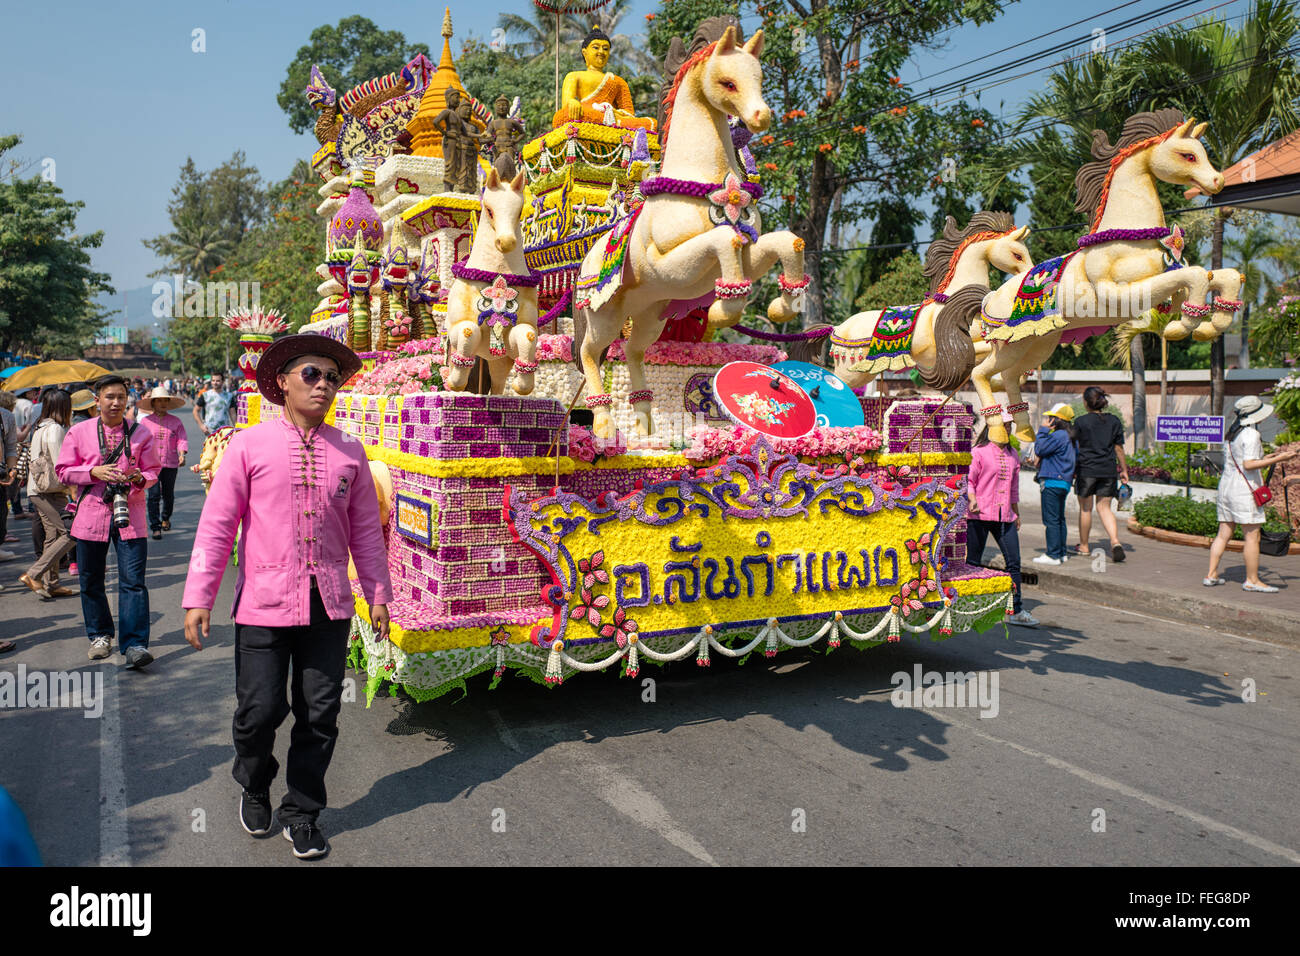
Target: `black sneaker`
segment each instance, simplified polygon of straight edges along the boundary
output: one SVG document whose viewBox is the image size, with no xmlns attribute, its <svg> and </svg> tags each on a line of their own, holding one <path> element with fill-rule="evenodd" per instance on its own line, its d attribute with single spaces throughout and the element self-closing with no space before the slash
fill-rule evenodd
<svg viewBox="0 0 1300 956">
<path fill-rule="evenodd" d="M 1112 547 L 1112 560 L 1117 563 L 1124 561 L 1126 556 L 1123 547 L 1117 544 Z"/>
<path fill-rule="evenodd" d="M 128 669 L 139 669 L 153 662 L 154 658 L 148 650 L 139 646 L 131 646 L 125 653 L 126 660 L 125 667 Z"/>
<path fill-rule="evenodd" d="M 310 859 L 323 857 L 328 854 L 330 847 L 319 827 L 313 822 L 303 822 L 284 827 L 283 834 L 285 839 L 292 842 L 294 856 L 300 859 Z"/>
<path fill-rule="evenodd" d="M 152 529 L 152 538 L 156 540 L 161 540 L 163 536 L 161 529 Z"/>
<path fill-rule="evenodd" d="M 272 812 L 268 792 L 252 792 L 244 790 L 242 794 L 240 809 L 240 824 L 251 835 L 258 837 L 266 836 L 273 829 Z"/>
</svg>

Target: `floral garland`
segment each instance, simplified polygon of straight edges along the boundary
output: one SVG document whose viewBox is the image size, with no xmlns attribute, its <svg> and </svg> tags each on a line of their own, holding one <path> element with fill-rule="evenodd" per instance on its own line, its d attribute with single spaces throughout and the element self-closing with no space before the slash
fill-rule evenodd
<svg viewBox="0 0 1300 956">
<path fill-rule="evenodd" d="M 568 456 L 559 459 L 558 464 L 555 457 L 506 457 L 451 459 L 433 459 L 380 446 L 366 445 L 368 458 L 408 472 L 436 478 L 459 477 L 504 477 L 528 474 L 567 474 L 577 471 L 600 470 L 683 469 L 691 464 L 683 455 L 666 455 L 620 454 L 609 457 L 597 457 L 591 462 L 577 460 Z"/>
<path fill-rule="evenodd" d="M 612 440 L 603 439 L 584 427 L 570 424 L 568 431 L 568 454 L 570 458 L 589 463 L 595 462 L 598 457 L 614 458 L 626 453 L 627 449 L 626 445 L 621 443 L 618 435 Z"/>
<path fill-rule="evenodd" d="M 832 428 L 818 427 L 800 438 L 772 440 L 771 444 L 777 453 L 811 457 L 856 456 L 876 451 L 882 446 L 883 438 L 880 432 L 867 426 L 858 426 L 850 428 Z M 685 436 L 692 442 L 682 453 L 686 458 L 696 461 L 715 459 L 730 455 L 748 453 L 758 434 L 751 429 L 737 425 L 729 429 L 701 426 L 690 429 Z"/>
<path fill-rule="evenodd" d="M 722 365 L 735 361 L 750 361 L 759 364 L 770 364 L 785 360 L 788 355 L 780 349 L 770 346 L 720 342 L 702 342 L 660 341 L 651 344 L 647 349 L 644 361 L 649 364 L 684 366 L 709 366 Z M 625 361 L 624 340 L 617 339 L 609 347 L 608 360 Z"/>
<path fill-rule="evenodd" d="M 437 356 L 432 353 L 425 352 L 383 362 L 361 376 L 355 383 L 352 390 L 355 394 L 368 395 L 402 395 L 438 391 L 442 383 Z"/>
</svg>

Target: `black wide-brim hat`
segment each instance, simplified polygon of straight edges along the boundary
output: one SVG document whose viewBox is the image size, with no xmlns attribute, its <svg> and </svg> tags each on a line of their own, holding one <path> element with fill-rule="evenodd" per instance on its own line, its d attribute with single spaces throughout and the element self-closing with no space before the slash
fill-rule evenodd
<svg viewBox="0 0 1300 956">
<path fill-rule="evenodd" d="M 276 379 L 284 365 L 296 357 L 304 355 L 319 355 L 333 359 L 337 363 L 342 381 L 350 379 L 363 365 L 361 358 L 348 346 L 326 336 L 312 333 L 298 333 L 275 340 L 260 357 L 256 370 L 256 381 L 259 392 L 267 400 L 277 405 L 284 406 L 284 395 Z"/>
</svg>

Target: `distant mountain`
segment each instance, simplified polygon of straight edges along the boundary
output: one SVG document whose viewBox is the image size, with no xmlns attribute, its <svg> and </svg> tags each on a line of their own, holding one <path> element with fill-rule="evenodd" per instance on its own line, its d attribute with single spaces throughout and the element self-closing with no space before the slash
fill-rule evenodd
<svg viewBox="0 0 1300 956">
<path fill-rule="evenodd" d="M 154 297 L 152 284 L 121 291 L 114 295 L 101 294 L 96 297 L 96 303 L 102 310 L 114 313 L 108 320 L 108 324 L 114 326 L 126 325 L 128 329 L 145 327 L 150 328 L 157 319 L 153 316 L 152 308 Z"/>
</svg>

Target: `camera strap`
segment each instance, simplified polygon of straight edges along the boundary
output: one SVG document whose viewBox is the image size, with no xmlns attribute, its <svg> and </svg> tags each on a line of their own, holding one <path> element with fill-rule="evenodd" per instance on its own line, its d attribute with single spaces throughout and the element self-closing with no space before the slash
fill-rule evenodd
<svg viewBox="0 0 1300 956">
<path fill-rule="evenodd" d="M 124 421 L 124 435 L 117 445 L 110 453 L 107 449 L 107 441 L 102 419 L 98 424 L 98 437 L 101 455 L 104 459 L 102 464 L 114 464 L 125 448 L 129 466 L 131 457 L 129 446 L 130 438 L 138 423 L 130 423 L 129 427 Z"/>
</svg>

